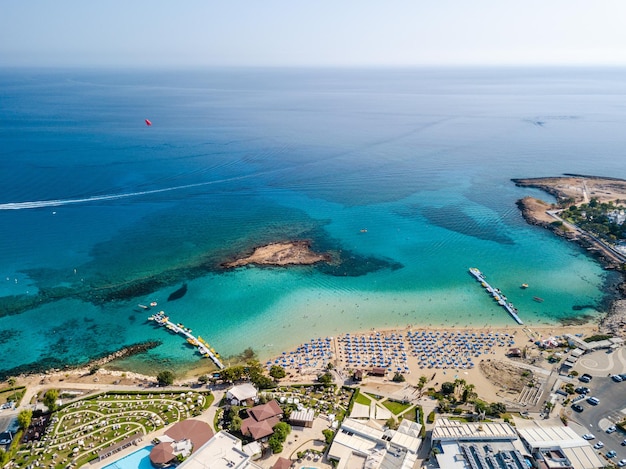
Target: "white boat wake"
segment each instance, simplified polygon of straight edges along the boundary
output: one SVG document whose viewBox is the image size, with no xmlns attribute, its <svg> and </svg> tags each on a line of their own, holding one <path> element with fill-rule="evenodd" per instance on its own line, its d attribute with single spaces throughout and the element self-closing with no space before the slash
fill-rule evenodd
<svg viewBox="0 0 626 469">
<path fill-rule="evenodd" d="M 38 201 L 32 201 L 8 203 L 0 204 L 0 210 L 19 210 L 61 206 L 102 201 L 118 200 L 127 198 L 173 191 L 209 185 L 254 177 L 258 174 L 254 174 L 212 181 L 203 182 L 145 191 L 85 197 L 86 198 L 66 199 L 58 199 Z"/>
</svg>

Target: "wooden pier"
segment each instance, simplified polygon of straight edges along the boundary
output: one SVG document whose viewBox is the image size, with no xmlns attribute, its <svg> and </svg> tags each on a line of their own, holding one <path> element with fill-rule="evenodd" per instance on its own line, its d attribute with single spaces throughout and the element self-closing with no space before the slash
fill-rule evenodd
<svg viewBox="0 0 626 469">
<path fill-rule="evenodd" d="M 168 329 L 173 332 L 184 336 L 187 340 L 187 342 L 196 347 L 201 355 L 211 359 L 220 370 L 226 368 L 220 360 L 218 355 L 210 346 L 206 341 L 199 336 L 197 337 L 191 334 L 191 330 L 186 328 L 181 324 L 173 324 L 162 310 L 160 312 L 147 318 L 154 321 L 159 325 Z"/>
<path fill-rule="evenodd" d="M 492 287 L 486 280 L 484 274 L 478 269 L 473 267 L 468 270 L 481 284 L 490 295 L 495 299 L 497 303 L 505 309 L 509 314 L 518 324 L 523 325 L 523 322 L 517 313 L 517 309 L 513 305 L 512 303 L 508 302 L 506 296 L 497 288 Z"/>
</svg>

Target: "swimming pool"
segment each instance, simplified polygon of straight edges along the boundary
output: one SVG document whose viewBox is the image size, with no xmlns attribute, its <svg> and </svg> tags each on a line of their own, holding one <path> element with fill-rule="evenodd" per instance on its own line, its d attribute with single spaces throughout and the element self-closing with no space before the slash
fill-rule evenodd
<svg viewBox="0 0 626 469">
<path fill-rule="evenodd" d="M 103 469 L 154 469 L 150 461 L 149 455 L 153 446 L 151 445 L 142 448 L 110 464 L 104 467 Z"/>
</svg>

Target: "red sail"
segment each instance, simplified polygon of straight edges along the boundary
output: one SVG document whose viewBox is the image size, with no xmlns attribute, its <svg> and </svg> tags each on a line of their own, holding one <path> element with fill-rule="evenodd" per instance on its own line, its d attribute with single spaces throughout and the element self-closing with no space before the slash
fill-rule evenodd
<svg viewBox="0 0 626 469">
<path fill-rule="evenodd" d="M 151 126 L 152 124 L 150 120 L 146 119 L 145 118 L 145 122 L 147 126 Z"/>
</svg>

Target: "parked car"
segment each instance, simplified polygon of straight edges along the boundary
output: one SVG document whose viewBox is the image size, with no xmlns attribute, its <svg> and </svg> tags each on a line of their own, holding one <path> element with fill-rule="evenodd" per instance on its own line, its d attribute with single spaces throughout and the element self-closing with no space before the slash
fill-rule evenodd
<svg viewBox="0 0 626 469">
<path fill-rule="evenodd" d="M 623 459 L 619 461 L 618 464 L 619 467 L 623 467 L 626 466 L 626 459 Z"/>
<path fill-rule="evenodd" d="M 593 434 L 587 433 L 582 436 L 585 440 L 592 440 L 596 437 Z"/>
<path fill-rule="evenodd" d="M 575 411 L 581 413 L 579 412 L 583 412 L 584 408 L 581 405 L 574 403 L 576 404 L 572 404 L 571 408 Z"/>
<path fill-rule="evenodd" d="M 589 383 L 592 379 L 591 375 L 587 374 L 584 374 L 579 377 L 579 381 L 586 383 Z"/>
<path fill-rule="evenodd" d="M 623 380 L 623 378 L 619 375 L 612 375 L 611 378 L 613 381 L 618 382 L 622 382 Z"/>
<path fill-rule="evenodd" d="M 597 442 L 597 443 L 593 445 L 593 448 L 596 449 L 600 449 L 604 447 L 604 443 L 600 441 Z"/>
<path fill-rule="evenodd" d="M 575 389 L 575 392 L 579 394 L 586 394 L 590 392 L 590 389 L 587 387 L 579 387 Z"/>
<path fill-rule="evenodd" d="M 610 427 L 606 429 L 606 433 L 608 433 L 610 434 L 616 431 L 617 429 L 615 425 L 614 425 L 610 426 Z"/>
<path fill-rule="evenodd" d="M 598 405 L 600 401 L 599 400 L 598 398 L 594 396 L 595 397 L 589 397 L 586 401 L 593 405 Z"/>
<path fill-rule="evenodd" d="M 622 446 L 626 446 L 626 439 L 624 439 L 621 443 Z"/>
<path fill-rule="evenodd" d="M 611 450 L 607 452 L 606 455 L 607 458 L 612 458 L 616 456 L 617 454 L 615 450 Z"/>
</svg>

